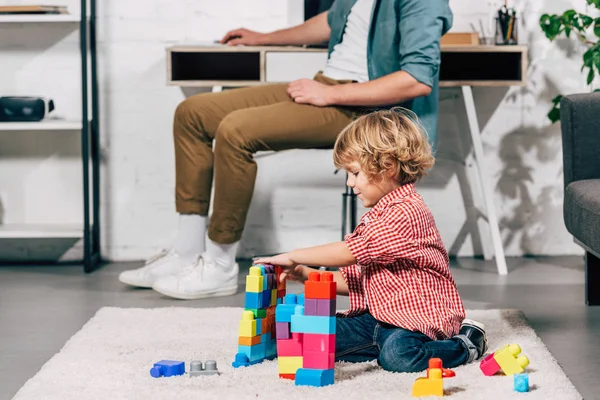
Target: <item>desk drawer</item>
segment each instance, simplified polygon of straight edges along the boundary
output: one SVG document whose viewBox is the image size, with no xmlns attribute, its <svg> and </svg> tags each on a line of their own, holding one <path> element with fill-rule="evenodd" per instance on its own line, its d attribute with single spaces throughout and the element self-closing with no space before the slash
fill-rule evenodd
<svg viewBox="0 0 600 400">
<path fill-rule="evenodd" d="M 319 71 L 324 69 L 327 59 L 327 52 L 287 52 L 267 51 L 265 54 L 265 82 L 287 82 L 302 78 L 311 78 Z"/>
</svg>

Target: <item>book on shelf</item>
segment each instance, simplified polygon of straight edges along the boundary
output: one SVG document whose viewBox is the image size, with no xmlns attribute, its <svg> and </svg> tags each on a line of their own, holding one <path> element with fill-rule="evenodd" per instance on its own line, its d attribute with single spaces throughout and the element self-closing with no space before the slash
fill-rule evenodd
<svg viewBox="0 0 600 400">
<path fill-rule="evenodd" d="M 5 14 L 12 14 L 10 15 L 19 14 L 68 14 L 67 6 L 57 5 L 2 5 L 0 8 L 0 15 Z"/>
</svg>

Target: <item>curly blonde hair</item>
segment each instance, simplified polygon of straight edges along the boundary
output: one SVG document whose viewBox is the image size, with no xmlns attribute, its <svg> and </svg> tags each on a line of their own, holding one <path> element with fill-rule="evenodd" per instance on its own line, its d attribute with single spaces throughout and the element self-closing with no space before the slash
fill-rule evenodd
<svg viewBox="0 0 600 400">
<path fill-rule="evenodd" d="M 434 157 L 426 133 L 413 112 L 403 108 L 397 107 L 390 110 L 383 110 L 370 113 L 359 117 L 344 129 L 337 138 L 334 148 L 334 163 L 337 168 L 343 168 L 356 161 L 370 180 L 378 181 L 391 172 L 393 176 L 401 184 L 416 182 L 426 175 L 426 171 L 434 165 Z"/>
</svg>

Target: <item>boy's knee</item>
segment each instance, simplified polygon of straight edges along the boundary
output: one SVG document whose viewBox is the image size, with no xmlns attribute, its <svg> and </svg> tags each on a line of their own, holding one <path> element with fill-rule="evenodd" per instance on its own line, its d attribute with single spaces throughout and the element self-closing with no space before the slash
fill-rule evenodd
<svg viewBox="0 0 600 400">
<path fill-rule="evenodd" d="M 417 348 L 410 349 L 406 349 L 402 351 L 397 351 L 393 348 L 388 348 L 384 347 L 380 353 L 378 360 L 379 365 L 385 370 L 391 372 L 405 372 L 409 373 L 420 372 L 428 368 L 428 361 L 421 350 Z"/>
</svg>

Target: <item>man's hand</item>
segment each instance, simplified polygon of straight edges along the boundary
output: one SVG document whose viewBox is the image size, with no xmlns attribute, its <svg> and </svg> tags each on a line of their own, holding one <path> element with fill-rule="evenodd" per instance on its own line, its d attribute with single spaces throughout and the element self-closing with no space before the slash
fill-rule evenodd
<svg viewBox="0 0 600 400">
<path fill-rule="evenodd" d="M 258 258 L 253 260 L 255 264 L 269 264 L 282 267 L 282 273 L 280 279 L 282 282 L 287 279 L 289 280 L 303 282 L 306 280 L 305 273 L 304 273 L 306 266 L 298 264 L 291 260 L 288 253 L 284 253 L 272 257 Z"/>
<path fill-rule="evenodd" d="M 234 45 L 245 45 L 256 46 L 265 44 L 265 40 L 266 34 L 250 30 L 244 28 L 240 28 L 228 32 L 220 41 L 221 44 Z"/>
<path fill-rule="evenodd" d="M 332 87 L 315 81 L 311 79 L 304 78 L 291 82 L 288 86 L 287 92 L 296 103 L 303 104 L 310 104 L 316 106 L 327 106 L 333 104 L 333 100 L 331 99 Z"/>
</svg>

